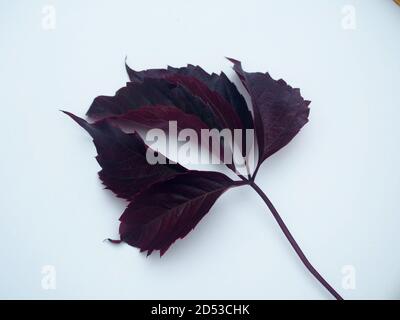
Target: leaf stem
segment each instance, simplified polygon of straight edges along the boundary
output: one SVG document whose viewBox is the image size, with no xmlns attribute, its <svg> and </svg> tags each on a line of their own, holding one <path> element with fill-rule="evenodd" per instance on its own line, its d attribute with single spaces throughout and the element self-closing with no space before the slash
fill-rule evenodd
<svg viewBox="0 0 400 320">
<path fill-rule="evenodd" d="M 261 165 L 261 162 L 259 162 L 256 167 L 253 173 L 250 178 L 251 179 L 249 180 L 254 182 L 256 176 Z"/>
<path fill-rule="evenodd" d="M 338 300 L 344 300 L 335 290 L 319 273 L 311 264 L 295 240 L 282 219 L 277 211 L 269 199 L 263 191 L 256 185 L 254 181 L 250 181 L 249 184 L 260 196 L 266 204 L 270 210 L 282 231 L 301 260 L 306 267 L 317 280 Z"/>
</svg>

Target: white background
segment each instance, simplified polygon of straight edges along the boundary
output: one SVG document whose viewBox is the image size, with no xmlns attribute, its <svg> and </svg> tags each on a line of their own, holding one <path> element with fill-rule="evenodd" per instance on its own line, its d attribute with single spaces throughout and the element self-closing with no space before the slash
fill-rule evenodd
<svg viewBox="0 0 400 320">
<path fill-rule="evenodd" d="M 1 113 L 0 136 L 0 298 L 117 298 L 138 299 L 142 298 L 275 299 L 285 298 L 330 299 L 329 295 L 306 270 L 292 250 L 260 198 L 250 188 L 242 187 L 224 194 L 209 213 L 186 239 L 177 242 L 163 258 L 153 255 L 147 258 L 129 245 L 113 246 L 102 239 L 118 236 L 118 219 L 126 204 L 101 186 L 96 173 L 100 169 L 94 158 L 96 153 L 89 136 L 58 110 L 65 109 L 83 116 L 94 97 L 101 94 L 111 95 L 128 80 L 123 66 L 126 54 L 131 67 L 141 69 L 171 65 L 199 64 L 210 72 L 223 70 L 234 79 L 227 56 L 242 60 L 247 71 L 269 71 L 274 78 L 283 78 L 295 87 L 300 87 L 305 98 L 312 100 L 310 121 L 290 145 L 266 161 L 260 171 L 257 181 L 274 203 L 310 260 L 331 284 L 348 299 L 400 298 L 400 205 L 399 201 L 400 163 L 399 141 L 400 95 L 400 8 L 390 0 L 354 0 L 173 1 L 14 1 L 0 0 L 0 101 Z M 356 289 L 350 291 L 342 287 L 342 267 L 350 264 L 356 269 Z M 56 290 L 44 290 L 41 285 L 44 265 L 53 265 L 56 271 Z M 43 9 L 47 4 L 55 7 L 56 13 L 55 30 L 46 30 Z M 346 27 L 346 5 L 355 6 L 356 28 L 347 31 Z"/>
</svg>

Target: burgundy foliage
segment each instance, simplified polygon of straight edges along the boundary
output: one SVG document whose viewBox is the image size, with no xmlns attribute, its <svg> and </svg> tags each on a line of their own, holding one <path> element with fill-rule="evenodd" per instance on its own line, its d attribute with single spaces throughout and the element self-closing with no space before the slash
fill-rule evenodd
<svg viewBox="0 0 400 320">
<path fill-rule="evenodd" d="M 181 68 L 153 69 L 141 71 L 136 71 L 126 66 L 130 81 L 113 96 L 100 96 L 95 99 L 86 114 L 96 121 L 90 123 L 70 113 L 66 112 L 71 117 L 92 136 L 98 154 L 97 159 L 102 169 L 98 174 L 104 185 L 118 196 L 128 200 L 129 204 L 120 219 L 120 240 L 112 240 L 116 243 L 123 242 L 150 253 L 156 250 L 164 254 L 174 241 L 187 235 L 207 213 L 221 194 L 229 188 L 254 182 L 255 174 L 244 177 L 239 175 L 241 180 L 235 181 L 220 173 L 205 171 L 193 171 L 173 163 L 150 165 L 146 159 L 147 147 L 142 139 L 136 132 L 130 133 L 123 131 L 122 126 L 127 124 L 133 128 L 168 128 L 168 121 L 177 121 L 178 129 L 190 128 L 199 133 L 201 129 L 255 129 L 259 154 L 258 168 L 262 161 L 287 144 L 307 121 L 309 111 L 308 106 L 309 102 L 302 98 L 298 89 L 294 89 L 281 80 L 273 80 L 268 73 L 248 73 L 242 70 L 240 62 L 230 59 L 234 64 L 234 68 L 250 95 L 253 106 L 254 120 L 244 98 L 224 73 L 210 74 L 198 66 L 189 65 Z"/>
<path fill-rule="evenodd" d="M 162 181 L 151 186 L 135 196 L 121 217 L 121 221 L 120 230 L 121 240 L 133 246 L 141 248 L 141 251 L 148 251 L 148 255 L 154 250 L 159 250 L 162 256 L 176 239 L 185 237 L 197 224 L 209 210 L 221 194 L 231 187 L 244 184 L 241 182 L 236 182 L 221 173 L 216 172 L 194 171 L 190 171 L 181 175 L 177 175 L 171 179 Z"/>
<path fill-rule="evenodd" d="M 93 124 L 90 124 L 84 120 L 68 112 L 65 112 L 92 136 L 98 154 L 96 158 L 102 169 L 99 173 L 99 176 L 105 186 L 112 191 L 118 196 L 125 199 L 130 200 L 139 192 L 145 188 L 157 182 L 169 179 L 180 174 L 187 173 L 187 169 L 178 164 L 149 164 L 146 158 L 146 153 L 147 147 L 140 136 L 136 133 L 126 133 L 112 124 L 110 120 L 106 119 L 101 120 Z"/>
<path fill-rule="evenodd" d="M 299 131 L 308 121 L 310 101 L 304 100 L 300 94 L 300 90 L 287 85 L 285 81 L 281 79 L 277 81 L 271 78 L 268 73 L 249 73 L 242 70 L 241 62 L 230 58 L 229 60 L 234 63 L 234 69 L 251 97 L 254 115 L 254 121 L 259 151 L 259 164 L 290 142 Z"/>
</svg>

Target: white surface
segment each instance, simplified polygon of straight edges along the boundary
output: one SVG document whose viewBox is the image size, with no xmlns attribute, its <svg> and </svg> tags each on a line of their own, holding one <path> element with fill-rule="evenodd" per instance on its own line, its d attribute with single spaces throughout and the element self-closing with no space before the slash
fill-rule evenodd
<svg viewBox="0 0 400 320">
<path fill-rule="evenodd" d="M 103 189 L 97 177 L 98 166 L 94 158 L 95 150 L 88 135 L 58 110 L 65 109 L 83 116 L 94 97 L 100 94 L 112 94 L 127 81 L 123 63 L 126 54 L 131 66 L 138 69 L 192 63 L 201 65 L 208 71 L 224 71 L 234 77 L 225 55 L 242 60 L 245 69 L 251 71 L 268 71 L 276 78 L 282 77 L 294 86 L 301 88 L 304 96 L 312 101 L 310 123 L 288 147 L 276 154 L 262 166 L 257 181 L 273 201 L 296 238 L 314 265 L 345 298 L 400 298 L 400 206 L 399 202 L 400 76 L 400 9 L 391 0 L 213 1 L 12 1 L 0 0 L 0 99 L 2 120 L 0 127 L 1 158 L 0 165 L 0 298 L 171 298 L 271 299 L 285 298 L 326 299 L 331 297 L 308 273 L 290 247 L 270 214 L 255 192 L 245 187 L 228 192 L 219 200 L 210 213 L 185 240 L 178 241 L 161 260 L 155 255 L 148 258 L 127 245 L 115 246 L 102 242 L 104 238 L 117 236 L 118 218 L 125 204 Z M 57 273 L 56 290 L 43 290 L 41 269 L 45 265 L 54 265 Z M 356 290 L 346 290 L 341 287 L 343 265 L 353 265 L 356 269 Z M 343 9 L 344 5 L 355 5 L 357 24 L 355 31 L 342 29 Z M 54 5 L 56 12 L 56 29 L 47 31 L 42 28 L 42 10 L 45 5 Z"/>
</svg>

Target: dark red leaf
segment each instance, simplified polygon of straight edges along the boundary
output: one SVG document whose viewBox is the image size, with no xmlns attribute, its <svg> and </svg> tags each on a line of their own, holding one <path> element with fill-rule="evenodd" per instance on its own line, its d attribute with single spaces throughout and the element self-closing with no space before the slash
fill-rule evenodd
<svg viewBox="0 0 400 320">
<path fill-rule="evenodd" d="M 164 79 L 150 79 L 150 78 L 138 83 L 129 82 L 126 86 L 118 90 L 114 96 L 100 96 L 95 98 L 87 113 L 88 116 L 97 119 L 118 115 L 122 115 L 130 111 L 145 107 L 158 105 L 161 106 L 172 106 L 177 108 L 188 114 L 196 116 L 210 128 L 222 128 L 222 124 L 217 122 L 213 109 L 199 98 L 190 93 L 189 91 L 180 85 L 169 82 Z"/>
<path fill-rule="evenodd" d="M 188 65 L 187 67 L 177 68 L 168 67 L 168 69 L 174 71 L 175 73 L 193 77 L 201 81 L 207 85 L 209 89 L 218 93 L 222 97 L 229 103 L 233 106 L 237 114 L 241 120 L 243 125 L 243 128 L 248 129 L 253 129 L 253 122 L 252 117 L 245 100 L 236 87 L 227 77 L 222 71 L 219 75 L 215 74 L 216 73 L 209 74 L 199 66 Z"/>
<path fill-rule="evenodd" d="M 121 89 L 112 97 L 101 96 L 96 98 L 87 115 L 104 119 L 91 124 L 71 114 L 67 113 L 92 135 L 98 152 L 97 159 L 102 168 L 99 174 L 104 184 L 119 196 L 131 201 L 121 218 L 120 233 L 121 239 L 112 242 L 123 241 L 150 253 L 157 249 L 163 254 L 177 238 L 182 238 L 193 229 L 222 193 L 231 187 L 247 183 L 233 181 L 223 174 L 212 172 L 189 171 L 178 164 L 154 165 L 149 164 L 146 158 L 147 147 L 137 133 L 128 134 L 112 124 L 127 122 L 147 128 L 155 128 L 168 129 L 168 121 L 177 121 L 179 128 L 192 128 L 198 132 L 202 129 L 212 128 L 223 129 L 246 129 L 253 128 L 251 115 L 243 98 L 232 83 L 223 75 L 209 74 L 200 68 L 189 65 L 184 68 L 153 69 L 137 72 L 126 67 L 132 81 Z M 254 109 L 255 125 L 260 153 L 260 163 L 289 142 L 307 121 L 309 102 L 303 99 L 298 90 L 287 85 L 283 80 L 275 81 L 268 74 L 243 72 L 240 62 L 232 59 L 235 70 L 251 96 Z"/>
<path fill-rule="evenodd" d="M 171 76 L 176 75 L 184 76 L 188 78 L 194 78 L 200 81 L 207 86 L 209 90 L 218 94 L 223 99 L 233 107 L 242 123 L 242 128 L 249 129 L 253 128 L 253 124 L 252 117 L 245 100 L 236 87 L 227 77 L 222 71 L 219 76 L 215 73 L 209 74 L 199 66 L 190 65 L 180 68 L 168 67 L 168 69 L 151 69 L 140 71 L 136 71 L 132 69 L 126 64 L 126 68 L 131 81 L 134 82 L 142 82 L 146 78 L 156 78 L 171 79 Z"/>
<path fill-rule="evenodd" d="M 97 159 L 102 169 L 99 174 L 104 184 L 118 195 L 130 201 L 128 206 L 120 218 L 120 239 L 107 239 L 115 244 L 124 242 L 150 254 L 157 249 L 162 256 L 177 239 L 185 237 L 209 211 L 221 194 L 232 187 L 248 184 L 258 193 L 272 213 L 287 239 L 303 263 L 319 282 L 338 300 L 343 299 L 311 264 L 295 240 L 277 211 L 267 196 L 256 184 L 254 180 L 261 163 L 271 155 L 286 145 L 295 136 L 308 120 L 310 102 L 303 99 L 299 90 L 287 85 L 285 81 L 272 79 L 268 73 L 250 73 L 243 71 L 240 61 L 228 59 L 234 63 L 234 69 L 249 93 L 253 104 L 254 116 L 254 125 L 245 101 L 236 88 L 224 75 L 209 74 L 199 67 L 189 65 L 184 68 L 153 69 L 137 72 L 127 67 L 132 83 L 119 90 L 114 97 L 101 96 L 96 98 L 87 115 L 104 119 L 91 124 L 73 114 L 66 112 L 72 118 L 92 136 L 98 153 Z M 256 129 L 259 153 L 259 159 L 254 173 L 247 179 L 238 173 L 242 181 L 234 181 L 220 173 L 188 170 L 178 164 L 170 163 L 164 156 L 165 164 L 152 165 L 148 162 L 147 151 L 153 151 L 147 147 L 137 133 L 126 133 L 113 124 L 126 122 L 148 128 L 169 129 L 169 121 L 177 121 L 177 128 L 191 128 L 198 132 L 202 129 L 210 128 L 223 129 Z"/>
<path fill-rule="evenodd" d="M 229 59 L 234 65 L 234 69 L 249 93 L 252 101 L 256 134 L 259 151 L 259 164 L 261 162 L 290 142 L 303 126 L 308 122 L 309 108 L 310 101 L 304 100 L 300 94 L 300 90 L 291 87 L 283 80 L 275 80 L 267 73 L 251 73 L 243 71 L 240 61 Z"/>
<path fill-rule="evenodd" d="M 112 117 L 114 121 L 129 119 L 131 122 L 149 127 L 149 124 L 157 122 L 157 127 L 162 128 L 168 128 L 168 121 L 172 119 L 172 115 L 169 111 L 173 112 L 178 118 L 172 120 L 177 120 L 180 128 L 190 128 L 195 130 L 215 128 L 222 129 L 227 126 L 227 119 L 236 119 L 236 127 L 240 127 L 241 125 L 234 111 L 230 107 L 219 95 L 212 92 L 201 82 L 193 78 L 185 78 L 185 87 L 180 83 L 183 81 L 181 76 L 175 76 L 178 78 L 169 80 L 153 78 L 146 78 L 142 82 L 130 83 L 116 92 L 115 96 L 100 96 L 96 98 L 86 114 L 94 118 L 100 118 Z M 216 101 L 221 100 L 221 106 L 225 105 L 226 109 L 224 114 L 212 104 L 195 95 L 188 88 L 190 85 L 192 90 L 196 90 L 202 93 L 204 99 L 206 98 L 210 101 Z M 146 109 L 163 106 L 158 113 L 155 109 L 147 110 Z M 209 151 L 214 154 L 213 145 L 209 144 Z M 234 166 L 230 163 L 226 165 L 234 171 Z M 158 115 L 155 118 L 149 119 L 150 114 Z M 223 153 L 219 152 L 222 158 Z M 171 106 L 171 110 L 166 108 Z"/>
<path fill-rule="evenodd" d="M 111 190 L 119 197 L 129 200 L 138 192 L 148 187 L 154 183 L 168 179 L 176 175 L 187 172 L 187 169 L 178 164 L 168 163 L 168 159 L 165 160 L 166 164 L 150 164 L 146 158 L 146 152 L 148 148 L 137 133 L 126 133 L 111 124 L 109 120 L 101 120 L 92 124 L 68 112 L 65 112 L 92 136 L 98 154 L 96 158 L 102 169 L 99 173 L 99 177 L 107 188 Z"/>
<path fill-rule="evenodd" d="M 155 250 L 160 250 L 161 256 L 166 251 L 175 240 L 185 237 L 198 223 L 202 219 L 222 193 L 233 186 L 243 185 L 243 182 L 236 182 L 221 173 L 200 171 L 190 171 L 184 174 L 176 176 L 169 180 L 155 184 L 135 196 L 121 217 L 120 234 L 121 240 L 144 251 L 148 251 L 148 254 Z"/>
<path fill-rule="evenodd" d="M 211 106 L 217 119 L 216 122 L 220 124 L 219 128 L 238 129 L 253 129 L 253 122 L 251 114 L 243 97 L 239 92 L 234 84 L 222 72 L 219 76 L 215 73 L 211 75 L 198 66 L 189 65 L 186 67 L 178 68 L 168 67 L 168 69 L 152 69 L 140 71 L 136 71 L 130 68 L 126 64 L 126 68 L 131 81 L 138 83 L 142 82 L 149 78 L 165 79 L 173 83 L 181 85 L 187 89 L 194 95 L 198 97 Z M 242 133 L 242 154 L 245 155 L 247 150 L 245 133 Z"/>
<path fill-rule="evenodd" d="M 179 68 L 168 67 L 168 69 L 151 69 L 140 71 L 136 71 L 126 65 L 127 72 L 132 82 L 140 83 L 149 78 L 161 79 L 165 79 L 171 83 L 178 84 L 184 87 L 211 107 L 215 116 L 218 129 L 226 128 L 232 130 L 232 137 L 234 129 L 253 129 L 253 122 L 251 114 L 243 97 L 238 91 L 235 85 L 228 79 L 224 73 L 219 76 L 215 74 L 211 75 L 198 66 L 188 65 L 187 67 Z M 250 147 L 247 142 L 245 133 L 242 132 L 241 148 L 242 154 L 245 158 Z M 235 171 L 235 165 L 228 165 L 228 167 Z"/>
</svg>

